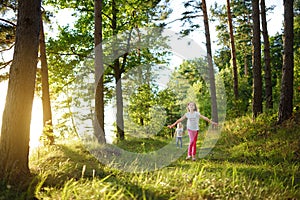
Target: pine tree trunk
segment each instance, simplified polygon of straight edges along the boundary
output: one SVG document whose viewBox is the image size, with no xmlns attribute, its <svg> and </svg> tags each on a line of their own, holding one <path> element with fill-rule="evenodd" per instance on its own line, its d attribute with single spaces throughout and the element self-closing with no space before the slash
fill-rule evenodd
<svg viewBox="0 0 300 200">
<path fill-rule="evenodd" d="M 30 173 L 28 163 L 29 149 L 30 127 L 32 107 L 34 92 L 38 57 L 39 35 L 41 12 L 41 0 L 18 0 L 18 14 L 16 36 L 15 46 L 12 64 L 10 70 L 10 75 L 5 107 L 3 114 L 0 144 L 0 180 L 5 180 L 12 184 L 21 184 L 22 180 L 26 179 Z"/>
<path fill-rule="evenodd" d="M 42 90 L 42 95 L 43 115 L 43 121 L 44 133 L 42 134 L 46 134 L 47 137 L 50 145 L 54 144 L 54 138 L 52 124 L 52 118 L 51 105 L 49 91 L 48 71 L 48 67 L 46 54 L 45 37 L 44 35 L 43 20 L 41 16 L 40 25 L 40 50 L 41 70 Z"/>
<path fill-rule="evenodd" d="M 244 53 L 244 74 L 247 78 L 248 74 L 248 65 L 247 60 L 248 62 L 247 58 L 247 54 L 245 53 Z"/>
<path fill-rule="evenodd" d="M 120 64 L 118 59 L 117 59 L 114 64 L 114 69 L 116 85 L 116 97 L 117 111 L 116 115 L 117 129 L 117 139 L 120 140 L 124 140 L 125 138 L 124 132 L 124 128 L 123 109 L 123 100 L 121 74 Z"/>
<path fill-rule="evenodd" d="M 123 108 L 123 101 L 122 88 L 122 84 L 121 79 L 122 71 L 118 57 L 118 49 L 115 48 L 117 47 L 113 47 L 113 52 L 115 61 L 114 62 L 113 66 L 115 79 L 116 89 L 116 98 L 117 114 L 116 112 L 117 138 L 119 140 L 123 140 L 125 139 L 124 130 Z M 117 37 L 117 13 L 118 11 L 115 0 L 112 0 L 112 14 L 113 16 L 112 21 L 112 25 L 113 35 Z"/>
<path fill-rule="evenodd" d="M 261 7 L 262 33 L 264 41 L 264 52 L 265 72 L 265 81 L 266 109 L 271 109 L 273 108 L 272 89 L 271 70 L 270 60 L 270 48 L 268 32 L 267 25 L 266 15 L 265 0 L 261 0 Z"/>
<path fill-rule="evenodd" d="M 294 43 L 293 20 L 294 16 L 293 11 L 293 0 L 285 0 L 284 3 L 284 42 L 283 71 L 281 85 L 280 102 L 279 106 L 278 119 L 278 123 L 281 123 L 286 120 L 292 116 L 293 106 L 293 91 L 294 69 L 294 62 L 293 47 Z"/>
<path fill-rule="evenodd" d="M 95 88 L 96 86 L 95 95 L 95 111 L 94 130 L 94 134 L 97 139 L 99 143 L 106 143 L 105 133 L 104 120 L 104 85 L 103 81 L 104 73 L 103 54 L 102 39 L 102 13 L 103 1 L 101 0 L 95 0 L 95 31 L 94 35 L 95 39 Z"/>
<path fill-rule="evenodd" d="M 259 7 L 259 0 L 252 0 L 252 9 L 253 29 L 253 37 L 252 41 L 253 45 L 253 60 L 252 58 L 253 66 L 253 99 L 252 106 L 253 114 L 253 118 L 255 118 L 260 114 L 263 112 L 262 105 L 262 85 L 261 64 L 261 51 L 260 32 L 260 28 Z"/>
<path fill-rule="evenodd" d="M 202 0 L 202 8 L 204 19 L 205 32 L 206 40 L 207 55 L 209 72 L 210 82 L 211 101 L 212 117 L 213 121 L 218 122 L 218 121 L 217 100 L 216 95 L 215 78 L 213 66 L 212 57 L 211 45 L 208 18 L 206 5 L 206 1 L 204 0 Z"/>
<path fill-rule="evenodd" d="M 230 4 L 230 0 L 227 0 L 227 12 L 229 28 L 230 36 L 231 52 L 231 56 L 233 71 L 233 76 L 234 78 L 233 83 L 234 81 L 233 86 L 235 98 L 237 101 L 239 97 L 238 90 L 238 76 L 237 67 L 236 56 L 235 43 L 234 39 L 233 30 L 232 20 Z"/>
</svg>

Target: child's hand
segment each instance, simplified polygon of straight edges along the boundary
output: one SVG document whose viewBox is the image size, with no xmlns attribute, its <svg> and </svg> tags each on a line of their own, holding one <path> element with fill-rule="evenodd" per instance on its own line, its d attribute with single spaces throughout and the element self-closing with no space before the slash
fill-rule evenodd
<svg viewBox="0 0 300 200">
<path fill-rule="evenodd" d="M 171 124 L 173 125 L 169 125 L 166 127 L 171 128 L 172 128 L 176 125 Z"/>
<path fill-rule="evenodd" d="M 212 125 L 215 127 L 219 126 L 218 125 L 218 123 L 214 122 L 212 122 Z"/>
</svg>

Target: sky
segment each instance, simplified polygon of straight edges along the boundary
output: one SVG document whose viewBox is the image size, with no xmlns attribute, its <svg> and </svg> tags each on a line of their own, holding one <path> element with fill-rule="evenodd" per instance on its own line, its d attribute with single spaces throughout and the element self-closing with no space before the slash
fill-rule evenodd
<svg viewBox="0 0 300 200">
<path fill-rule="evenodd" d="M 268 26 L 268 32 L 270 36 L 272 36 L 281 31 L 282 24 L 283 20 L 283 0 L 265 0 L 266 6 L 269 7 L 273 4 L 275 7 L 272 13 L 267 14 Z M 170 0 L 170 4 L 173 11 L 170 17 L 169 21 L 180 18 L 181 14 L 184 10 L 183 2 L 187 0 Z M 68 25 L 72 26 L 73 21 L 71 16 L 71 12 L 65 9 L 57 13 L 57 20 L 60 25 Z M 189 37 L 191 38 L 201 46 L 205 47 L 204 43 L 205 43 L 204 33 L 203 28 L 193 33 Z M 214 43 L 217 37 L 217 33 L 214 26 L 216 25 L 211 22 L 209 22 L 213 52 L 217 47 Z M 206 0 L 208 10 L 216 1 L 219 5 L 226 4 L 226 0 Z M 172 30 L 179 31 L 181 27 L 181 22 L 172 23 Z M 200 24 L 203 24 L 203 21 L 199 21 Z M 207 14 L 210 16 L 210 13 Z"/>
<path fill-rule="evenodd" d="M 281 32 L 281 30 L 283 19 L 283 0 L 266 0 L 266 6 L 268 7 L 275 4 L 275 8 L 273 13 L 268 14 L 267 18 L 268 22 L 268 27 L 269 35 L 274 35 L 278 32 Z M 37 101 L 34 105 L 33 113 L 32 128 L 31 128 L 33 132 L 40 132 L 42 128 L 41 124 L 42 114 L 41 112 L 38 112 L 38 110 L 41 110 L 41 103 Z M 72 27 L 73 18 L 71 15 L 72 13 L 67 10 L 62 10 L 57 13 L 57 22 L 63 26 L 68 24 Z M 180 18 L 181 13 L 183 12 L 184 8 L 182 4 L 183 0 L 171 0 L 170 2 L 172 7 L 174 11 L 171 17 L 174 19 Z M 188 37 L 190 38 L 204 49 L 205 49 L 205 38 L 203 29 L 193 33 Z M 6 87 L 7 83 L 0 83 L 0 128 L 2 121 L 2 116 L 6 94 Z M 212 45 L 212 49 L 213 53 L 217 47 L 214 42 L 217 34 L 215 30 L 214 25 L 210 21 L 210 30 Z M 181 22 L 177 22 L 172 24 L 171 30 L 176 32 L 180 30 Z M 206 0 L 208 9 L 216 1 L 212 0 Z M 217 0 L 218 4 L 224 3 L 225 4 L 227 0 Z M 33 146 L 39 144 L 36 137 L 33 142 Z M 203 23 L 203 21 L 199 21 L 199 23 Z M 169 20 L 172 21 L 172 19 Z"/>
<path fill-rule="evenodd" d="M 283 0 L 265 0 L 266 6 L 269 7 L 272 5 L 276 6 L 275 7 L 272 13 L 267 14 L 268 28 L 268 32 L 270 36 L 274 36 L 277 32 L 281 32 L 281 30 L 283 19 Z M 174 10 L 170 17 L 173 19 L 177 19 L 181 17 L 181 14 L 184 10 L 183 2 L 186 0 L 171 0 L 170 2 L 171 6 Z M 202 26 L 203 22 L 201 18 L 199 22 L 202 28 L 202 30 L 200 27 L 200 30 L 193 33 L 189 36 L 191 38 L 203 48 L 205 48 L 205 43 L 204 26 Z M 217 33 L 215 29 L 215 24 L 211 22 L 209 22 L 210 33 L 212 45 L 212 49 L 213 53 L 218 47 L 216 45 Z M 209 12 L 209 8 L 217 2 L 219 5 L 226 4 L 226 0 L 206 0 L 207 8 Z M 178 23 L 172 23 L 172 27 L 175 31 L 179 31 L 181 27 L 181 22 L 176 22 Z M 209 17 L 210 19 L 210 13 L 208 13 Z"/>
</svg>

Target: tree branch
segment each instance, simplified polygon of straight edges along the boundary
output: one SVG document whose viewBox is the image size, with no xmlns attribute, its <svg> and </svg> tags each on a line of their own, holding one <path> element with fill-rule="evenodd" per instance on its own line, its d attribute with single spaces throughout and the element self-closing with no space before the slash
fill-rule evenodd
<svg viewBox="0 0 300 200">
<path fill-rule="evenodd" d="M 6 51 L 11 50 L 14 46 L 14 44 L 9 47 L 10 48 L 0 50 L 0 53 L 2 53 Z"/>
<path fill-rule="evenodd" d="M 2 18 L 0 18 L 0 21 L 2 21 L 15 27 L 17 27 L 15 26 L 17 25 L 12 22 Z"/>
<path fill-rule="evenodd" d="M 127 42 L 127 46 L 125 54 L 123 56 L 123 60 L 121 68 L 121 69 L 122 74 L 125 70 L 125 67 L 128 54 L 128 53 L 130 49 L 130 42 L 132 35 L 133 29 L 131 29 L 129 35 Z"/>
<path fill-rule="evenodd" d="M 11 60 L 6 62 L 0 63 L 0 69 L 4 69 L 5 68 L 12 63 L 13 60 Z"/>
<path fill-rule="evenodd" d="M 180 18 L 175 19 L 165 24 L 168 25 L 177 21 L 182 21 L 186 19 L 192 19 L 198 17 L 203 17 L 203 15 L 194 15 L 190 16 L 184 16 Z"/>
<path fill-rule="evenodd" d="M 102 14 L 112 21 L 112 18 L 106 14 L 102 12 Z"/>
<path fill-rule="evenodd" d="M 56 55 L 65 56 L 75 56 L 84 57 L 88 58 L 93 59 L 93 57 L 90 57 L 84 54 L 74 53 L 76 52 L 68 53 L 61 53 L 53 52 L 49 51 L 49 53 Z"/>
<path fill-rule="evenodd" d="M 105 64 L 112 69 L 114 69 L 113 66 L 113 65 L 107 63 L 103 63 Z M 113 74 L 112 73 L 112 75 L 113 75 Z"/>
</svg>

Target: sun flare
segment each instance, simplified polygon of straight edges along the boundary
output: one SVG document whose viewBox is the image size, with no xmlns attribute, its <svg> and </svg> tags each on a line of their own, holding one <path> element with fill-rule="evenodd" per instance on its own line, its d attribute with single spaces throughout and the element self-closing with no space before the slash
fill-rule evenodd
<svg viewBox="0 0 300 200">
<path fill-rule="evenodd" d="M 31 119 L 30 134 L 30 148 L 33 149 L 39 146 L 40 144 L 40 143 L 39 139 L 42 133 L 43 127 L 43 113 L 42 102 L 40 98 L 39 97 L 35 97 L 33 102 Z"/>
<path fill-rule="evenodd" d="M 42 102 L 40 98 L 39 97 L 35 97 L 33 102 L 32 113 L 30 131 L 30 148 L 33 149 L 39 146 L 40 144 L 39 139 L 42 133 L 43 125 L 43 115 Z M 0 129 L 0 133 L 1 135 L 2 119 L 3 113 L 5 105 L 5 101 L 7 90 L 8 81 L 4 81 L 0 83 Z"/>
</svg>

